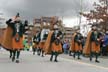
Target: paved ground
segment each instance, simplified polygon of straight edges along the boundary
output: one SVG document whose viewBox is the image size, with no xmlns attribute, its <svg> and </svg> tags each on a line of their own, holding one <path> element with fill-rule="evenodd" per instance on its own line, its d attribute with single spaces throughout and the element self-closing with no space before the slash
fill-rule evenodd
<svg viewBox="0 0 108 72">
<path fill-rule="evenodd" d="M 107 69 L 108 65 L 108 58 L 102 58 L 100 59 L 101 63 L 98 63 L 100 64 L 93 62 L 95 61 L 91 62 L 87 59 L 89 58 L 82 58 L 82 60 L 73 59 L 73 58 L 67 55 L 62 54 L 62 55 L 59 56 L 59 62 L 55 63 L 56 62 L 50 62 L 49 59 L 50 56 L 46 56 L 42 58 L 42 57 L 36 55 L 32 55 L 32 53 L 30 52 L 24 51 L 26 52 L 21 52 L 20 63 L 18 64 L 14 63 L 16 62 L 11 62 L 11 60 L 9 58 L 9 52 L 3 50 L 1 51 L 0 52 L 0 72 L 108 72 L 108 67 Z"/>
</svg>

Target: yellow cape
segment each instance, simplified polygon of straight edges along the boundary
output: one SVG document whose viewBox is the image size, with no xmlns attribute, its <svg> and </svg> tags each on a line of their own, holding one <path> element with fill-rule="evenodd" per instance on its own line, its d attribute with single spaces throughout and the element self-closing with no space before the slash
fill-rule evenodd
<svg viewBox="0 0 108 72">
<path fill-rule="evenodd" d="M 85 46 L 83 50 L 83 54 L 88 55 L 90 54 L 90 50 L 91 44 L 90 39 L 92 32 L 93 31 L 89 31 L 89 33 L 88 33 L 86 41 Z"/>
<path fill-rule="evenodd" d="M 12 34 L 13 32 L 12 28 L 8 26 L 6 29 L 4 34 L 3 37 L 1 44 L 4 48 L 8 49 L 12 49 Z"/>
<path fill-rule="evenodd" d="M 44 49 L 45 53 L 46 54 L 50 54 L 51 52 L 51 45 L 50 41 L 51 43 L 51 38 L 54 31 L 50 31 L 49 33 L 46 41 L 44 47 L 45 51 Z"/>
<path fill-rule="evenodd" d="M 75 50 L 75 46 L 74 39 L 76 35 L 76 33 L 74 33 L 72 37 L 71 46 L 70 47 L 70 51 L 74 52 L 73 51 Z"/>
</svg>

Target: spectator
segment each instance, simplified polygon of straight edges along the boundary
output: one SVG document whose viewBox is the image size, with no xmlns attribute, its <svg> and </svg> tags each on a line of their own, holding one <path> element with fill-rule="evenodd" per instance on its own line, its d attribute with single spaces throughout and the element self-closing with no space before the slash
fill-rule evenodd
<svg viewBox="0 0 108 72">
<path fill-rule="evenodd" d="M 103 40 L 103 41 L 102 54 L 103 56 L 107 55 L 108 42 L 108 31 L 106 31 L 106 34 Z"/>
<path fill-rule="evenodd" d="M 65 54 L 68 54 L 68 50 L 69 46 L 67 41 L 65 39 L 65 41 L 63 45 L 63 49 Z"/>
</svg>

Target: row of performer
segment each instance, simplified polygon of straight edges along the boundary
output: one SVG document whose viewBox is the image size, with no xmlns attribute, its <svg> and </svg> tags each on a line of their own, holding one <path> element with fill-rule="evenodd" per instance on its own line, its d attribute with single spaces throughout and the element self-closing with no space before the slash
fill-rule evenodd
<svg viewBox="0 0 108 72">
<path fill-rule="evenodd" d="M 56 24 L 57 23 L 53 24 L 53 29 L 49 30 L 50 29 L 46 27 L 41 30 L 42 31 L 37 31 L 33 38 L 33 54 L 35 54 L 36 49 L 39 56 L 42 51 L 42 56 L 49 54 L 51 55 L 50 60 L 51 61 L 53 60 L 53 56 L 55 56 L 54 61 L 57 62 L 58 62 L 58 58 L 57 60 L 58 55 L 63 53 L 62 43 L 63 35 L 62 31 L 60 30 L 58 25 Z M 10 52 L 10 57 L 12 60 L 12 62 L 16 61 L 16 63 L 20 63 L 19 62 L 20 51 L 24 48 L 23 41 L 23 36 L 24 34 L 28 29 L 27 30 L 28 22 L 26 19 L 24 23 L 22 22 L 18 12 L 18 14 L 16 16 L 6 21 L 7 27 L 2 40 L 1 44 L 3 47 L 4 48 Z M 103 38 L 102 34 L 98 31 L 97 30 L 96 26 L 94 25 L 93 24 L 91 31 L 88 32 L 90 33 L 88 33 L 84 48 L 82 48 L 83 36 L 81 34 L 79 29 L 76 30 L 72 36 L 72 39 L 70 43 L 71 45 L 69 49 L 72 53 L 73 51 L 73 57 L 75 58 L 77 54 L 78 57 L 76 58 L 81 59 L 80 56 L 82 52 L 84 55 L 88 55 L 90 57 L 90 61 L 92 61 L 93 56 L 95 56 L 95 62 L 99 63 L 98 56 L 99 58 L 100 48 L 100 44 L 102 40 L 104 44 L 102 45 L 105 47 L 107 47 L 108 36 L 104 37 L 105 38 L 107 39 L 103 39 Z M 108 34 L 107 32 L 106 35 Z"/>
</svg>

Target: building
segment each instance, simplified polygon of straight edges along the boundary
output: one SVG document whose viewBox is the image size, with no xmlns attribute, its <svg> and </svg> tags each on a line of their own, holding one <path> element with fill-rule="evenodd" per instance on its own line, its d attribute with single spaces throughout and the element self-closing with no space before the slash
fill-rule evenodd
<svg viewBox="0 0 108 72">
<path fill-rule="evenodd" d="M 41 26 L 42 30 L 44 28 L 50 29 L 51 31 L 53 23 L 52 22 L 52 17 L 41 17 Z"/>
<path fill-rule="evenodd" d="M 65 32 L 64 33 L 64 40 L 68 40 L 71 41 L 73 32 L 74 32 L 73 29 L 74 28 L 68 27 L 64 27 Z"/>
<path fill-rule="evenodd" d="M 27 41 L 29 40 L 30 42 L 32 40 L 33 34 L 33 27 L 35 26 L 31 25 L 28 25 L 28 29 L 25 33 L 24 37 L 26 37 L 24 38 L 28 40 Z"/>
<path fill-rule="evenodd" d="M 34 19 L 33 24 L 33 35 L 35 35 L 37 31 L 41 31 L 42 26 L 41 25 L 41 19 Z"/>
</svg>

